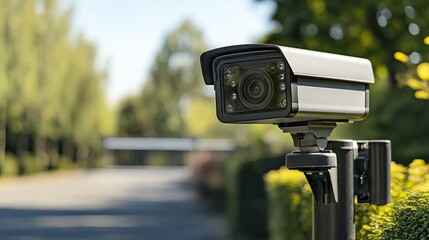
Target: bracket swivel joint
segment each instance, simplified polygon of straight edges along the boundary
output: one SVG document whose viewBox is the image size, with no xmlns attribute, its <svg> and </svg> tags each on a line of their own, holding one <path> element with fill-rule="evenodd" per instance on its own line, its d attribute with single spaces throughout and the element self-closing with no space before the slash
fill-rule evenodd
<svg viewBox="0 0 429 240">
<path fill-rule="evenodd" d="M 327 139 L 332 132 L 335 127 L 336 127 L 336 123 L 328 122 L 307 122 L 306 124 L 302 125 L 280 124 L 277 126 L 285 132 L 290 133 L 293 139 L 295 147 L 299 148 L 301 152 L 314 152 L 323 151 L 327 146 L 328 141 Z"/>
</svg>

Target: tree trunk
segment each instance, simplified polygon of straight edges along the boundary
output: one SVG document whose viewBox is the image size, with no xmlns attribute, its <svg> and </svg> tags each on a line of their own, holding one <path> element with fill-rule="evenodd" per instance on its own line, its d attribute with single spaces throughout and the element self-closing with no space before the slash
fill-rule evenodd
<svg viewBox="0 0 429 240">
<path fill-rule="evenodd" d="M 3 172 L 3 169 L 5 161 L 6 155 L 6 128 L 4 118 L 2 118 L 2 122 L 0 124 L 0 176 Z"/>
<path fill-rule="evenodd" d="M 78 166 L 86 168 L 88 167 L 88 161 L 89 151 L 87 147 L 85 146 L 78 146 L 77 149 L 77 157 L 76 155 Z"/>
<path fill-rule="evenodd" d="M 70 140 L 64 139 L 63 142 L 63 155 L 68 157 L 69 158 L 75 163 L 76 163 L 76 158 L 75 149 L 73 144 Z"/>
<path fill-rule="evenodd" d="M 48 169 L 48 157 L 46 153 L 47 151 L 47 140 L 41 137 L 36 137 L 35 142 L 35 149 L 36 161 L 40 163 L 44 171 Z"/>
<path fill-rule="evenodd" d="M 388 70 L 389 76 L 390 87 L 393 88 L 394 88 L 398 87 L 398 83 L 396 78 L 397 72 L 395 70 L 393 56 L 394 54 L 392 50 L 391 57 L 392 55 L 392 60 L 388 61 L 386 65 Z"/>
<path fill-rule="evenodd" d="M 28 137 L 24 134 L 17 134 L 17 138 L 16 149 L 18 165 L 18 173 L 19 175 L 23 175 L 25 172 L 26 168 L 24 159 L 25 155 L 25 154 L 28 150 Z"/>
<path fill-rule="evenodd" d="M 56 141 L 52 141 L 48 143 L 49 149 L 48 148 L 49 153 L 49 159 L 48 170 L 53 170 L 57 168 L 58 164 L 58 156 L 59 158 L 58 149 L 58 142 Z"/>
</svg>

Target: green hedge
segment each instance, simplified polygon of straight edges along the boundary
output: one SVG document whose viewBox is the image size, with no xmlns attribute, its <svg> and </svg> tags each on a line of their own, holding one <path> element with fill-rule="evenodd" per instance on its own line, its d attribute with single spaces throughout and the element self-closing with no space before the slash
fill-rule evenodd
<svg viewBox="0 0 429 240">
<path fill-rule="evenodd" d="M 311 239 L 311 206 L 312 196 L 311 190 L 308 186 L 304 175 L 300 172 L 288 170 L 284 168 L 277 171 L 272 171 L 266 175 L 265 179 L 269 202 L 269 233 L 270 239 Z M 405 200 L 408 193 L 429 189 L 429 165 L 422 160 L 414 160 L 408 168 L 392 162 L 391 166 L 392 172 L 392 194 L 393 206 L 398 203 Z M 385 238 L 383 226 L 386 226 L 386 216 L 392 212 L 392 205 L 378 206 L 367 204 L 356 204 L 355 213 L 355 218 L 357 239 L 396 239 L 394 238 Z M 396 238 L 399 239 L 408 239 L 406 238 Z"/>
<path fill-rule="evenodd" d="M 19 168 L 18 163 L 14 155 L 9 154 L 5 154 L 5 159 L 3 163 L 1 163 L 1 176 L 4 177 L 14 176 L 18 175 L 19 171 Z"/>
<path fill-rule="evenodd" d="M 226 206 L 227 210 L 229 231 L 231 238 L 236 239 L 267 239 L 268 235 L 267 222 L 268 216 L 267 197 L 265 189 L 264 175 L 271 170 L 279 168 L 284 165 L 284 155 L 278 157 L 256 160 L 230 160 L 226 162 L 225 170 L 226 174 L 225 178 L 226 196 Z"/>
<path fill-rule="evenodd" d="M 307 240 L 312 238 L 311 234 L 312 204 L 312 192 L 304 176 L 301 172 L 288 170 L 285 167 L 277 171 L 272 171 L 266 176 L 269 204 L 269 233 L 270 239 L 277 240 Z"/>
<path fill-rule="evenodd" d="M 429 191 L 420 191 L 418 192 L 409 193 L 405 198 L 393 203 L 388 209 L 378 216 L 376 217 L 379 223 L 379 231 L 371 236 L 374 239 L 429 239 Z"/>
<path fill-rule="evenodd" d="M 32 174 L 41 172 L 46 171 L 45 167 L 43 162 L 38 159 L 33 155 L 29 154 L 24 154 L 21 161 L 21 167 L 18 160 L 13 154 L 6 154 L 4 162 L 0 163 L 0 177 L 8 177 L 22 175 Z M 76 164 L 69 158 L 64 156 L 60 156 L 56 164 L 54 169 L 73 169 L 77 168 Z"/>
</svg>

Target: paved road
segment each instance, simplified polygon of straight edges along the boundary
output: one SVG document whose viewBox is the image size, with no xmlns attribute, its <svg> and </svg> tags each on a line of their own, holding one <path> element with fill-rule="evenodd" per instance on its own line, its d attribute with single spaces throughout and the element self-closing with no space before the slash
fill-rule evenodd
<svg viewBox="0 0 429 240">
<path fill-rule="evenodd" d="M 209 212 L 201 202 L 195 197 L 189 184 L 190 172 L 185 168 L 110 168 L 88 172 L 78 172 L 51 176 L 27 178 L 23 180 L 8 181 L 0 180 L 0 239 L 26 240 L 53 239 L 129 240 L 140 239 L 159 240 L 168 239 L 199 240 L 222 239 L 225 234 L 225 225 L 222 216 Z"/>
</svg>

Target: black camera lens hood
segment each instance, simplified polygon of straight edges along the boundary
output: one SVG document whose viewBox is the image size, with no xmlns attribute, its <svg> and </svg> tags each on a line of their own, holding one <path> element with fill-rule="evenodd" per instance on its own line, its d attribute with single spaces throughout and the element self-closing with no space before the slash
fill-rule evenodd
<svg viewBox="0 0 429 240">
<path fill-rule="evenodd" d="M 245 44 L 241 45 L 237 45 L 218 48 L 211 50 L 205 52 L 200 55 L 200 60 L 204 81 L 206 85 L 214 85 L 213 74 L 212 64 L 215 59 L 220 56 L 225 55 L 251 51 L 272 50 L 279 50 L 278 46 L 269 44 Z"/>
</svg>

